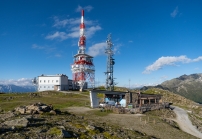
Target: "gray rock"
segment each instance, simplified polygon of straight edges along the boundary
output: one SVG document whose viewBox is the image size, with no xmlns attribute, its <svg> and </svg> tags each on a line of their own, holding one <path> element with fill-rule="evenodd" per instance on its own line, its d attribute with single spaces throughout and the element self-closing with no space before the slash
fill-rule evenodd
<svg viewBox="0 0 202 139">
<path fill-rule="evenodd" d="M 33 115 L 27 115 L 23 118 L 27 118 L 25 119 L 29 120 L 33 119 Z"/>
<path fill-rule="evenodd" d="M 29 121 L 25 118 L 19 118 L 21 119 L 17 119 L 9 121 L 5 121 L 4 124 L 8 126 L 12 126 L 10 127 L 14 126 L 27 127 Z"/>
<path fill-rule="evenodd" d="M 85 128 L 88 130 L 95 130 L 95 127 L 91 125 L 89 125 Z"/>
<path fill-rule="evenodd" d="M 68 138 L 73 137 L 65 130 L 61 129 L 61 133 L 60 137 L 64 138 Z"/>
<path fill-rule="evenodd" d="M 56 113 L 53 109 L 52 111 L 51 109 L 50 114 L 56 115 Z"/>
<path fill-rule="evenodd" d="M 21 107 L 23 106 L 15 108 L 15 111 L 20 112 L 20 114 L 25 114 L 26 112 L 26 111 L 25 107 Z"/>
<path fill-rule="evenodd" d="M 12 112 L 7 112 L 9 113 L 1 114 L 0 115 L 0 120 L 5 120 L 9 118 L 14 117 L 16 115 Z"/>
</svg>

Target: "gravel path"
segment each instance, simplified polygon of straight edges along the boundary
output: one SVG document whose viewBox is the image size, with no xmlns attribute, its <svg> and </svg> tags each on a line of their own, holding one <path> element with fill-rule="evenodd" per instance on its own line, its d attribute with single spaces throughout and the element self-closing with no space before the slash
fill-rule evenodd
<svg viewBox="0 0 202 139">
<path fill-rule="evenodd" d="M 176 121 L 179 125 L 182 131 L 183 130 L 185 132 L 186 132 L 201 139 L 202 139 L 202 133 L 198 131 L 196 127 L 192 125 L 191 121 L 189 120 L 187 112 L 181 108 L 180 108 L 176 106 L 175 105 L 174 112 L 176 113 L 177 117 L 176 116 Z"/>
</svg>

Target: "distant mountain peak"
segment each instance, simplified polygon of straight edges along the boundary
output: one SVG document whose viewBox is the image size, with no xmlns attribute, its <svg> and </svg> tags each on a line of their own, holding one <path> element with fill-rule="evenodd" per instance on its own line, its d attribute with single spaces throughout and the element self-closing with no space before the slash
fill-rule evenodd
<svg viewBox="0 0 202 139">
<path fill-rule="evenodd" d="M 1 93 L 16 92 L 36 92 L 36 90 L 35 86 L 18 86 L 11 84 L 0 84 L 0 91 Z"/>
<path fill-rule="evenodd" d="M 185 75 L 179 76 L 181 77 L 176 78 L 166 81 L 161 84 L 162 87 L 168 89 L 173 92 L 180 95 L 192 100 L 196 102 L 202 103 L 202 74 L 200 73 L 194 73 L 196 74 Z"/>
</svg>

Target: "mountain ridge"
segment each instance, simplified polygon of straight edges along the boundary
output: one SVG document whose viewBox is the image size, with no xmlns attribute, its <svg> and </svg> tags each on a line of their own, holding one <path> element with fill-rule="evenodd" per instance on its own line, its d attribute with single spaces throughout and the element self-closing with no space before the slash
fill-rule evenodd
<svg viewBox="0 0 202 139">
<path fill-rule="evenodd" d="M 36 90 L 35 86 L 19 86 L 11 84 L 3 85 L 5 84 L 0 84 L 0 92 L 3 93 L 17 92 L 17 93 L 21 92 L 25 93 L 26 92 L 36 92 Z"/>
<path fill-rule="evenodd" d="M 193 74 L 187 75 L 185 74 L 176 78 L 174 78 L 170 80 L 165 81 L 159 85 L 155 86 L 145 86 L 140 89 L 142 90 L 146 90 L 152 88 L 158 88 L 170 91 L 176 94 L 178 94 L 189 99 L 194 101 L 198 103 L 202 103 L 202 73 L 195 73 Z"/>
</svg>

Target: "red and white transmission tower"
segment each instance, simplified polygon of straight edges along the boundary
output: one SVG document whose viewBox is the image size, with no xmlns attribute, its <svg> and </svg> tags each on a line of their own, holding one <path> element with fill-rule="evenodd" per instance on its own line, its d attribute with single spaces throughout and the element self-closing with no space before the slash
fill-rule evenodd
<svg viewBox="0 0 202 139">
<path fill-rule="evenodd" d="M 89 82 L 93 89 L 94 87 L 95 82 L 94 79 L 95 79 L 94 75 L 95 71 L 93 61 L 93 57 L 89 55 L 85 54 L 86 44 L 85 28 L 84 19 L 84 10 L 82 10 L 81 13 L 81 17 L 80 32 L 80 36 L 78 44 L 79 47 L 78 54 L 77 53 L 74 57 L 74 63 L 72 64 L 72 68 L 71 68 L 73 76 L 73 80 L 75 84 L 79 84 L 80 88 L 80 91 L 84 90 L 83 89 L 83 87 L 85 84 L 87 80 Z"/>
</svg>

